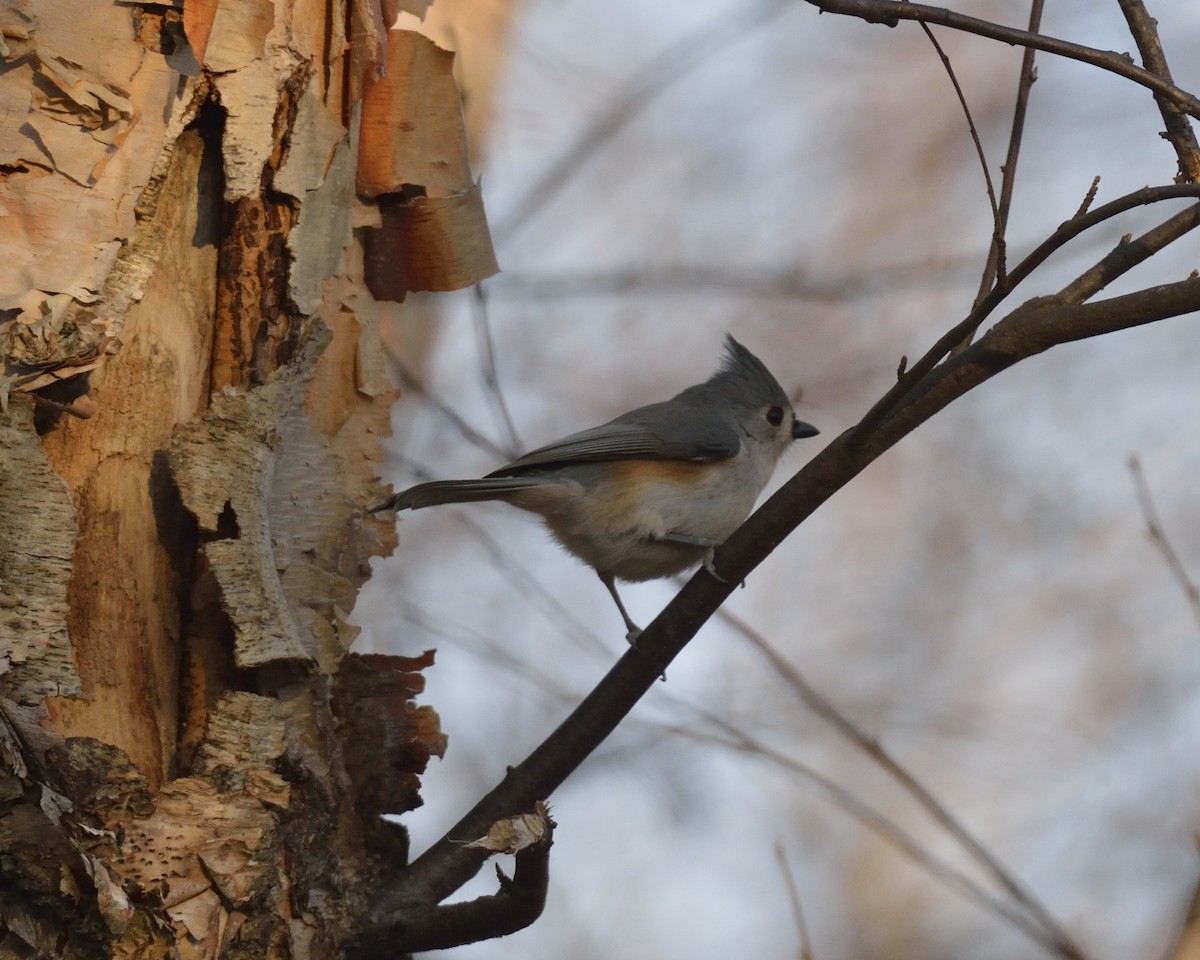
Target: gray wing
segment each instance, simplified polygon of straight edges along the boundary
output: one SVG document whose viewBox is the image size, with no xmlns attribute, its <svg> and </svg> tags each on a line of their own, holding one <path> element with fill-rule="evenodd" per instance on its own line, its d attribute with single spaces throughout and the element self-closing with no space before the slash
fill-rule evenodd
<svg viewBox="0 0 1200 960">
<path fill-rule="evenodd" d="M 488 475 L 492 477 L 512 476 L 530 470 L 571 463 L 637 459 L 713 462 L 734 457 L 741 446 L 736 432 L 727 425 L 715 422 L 697 410 L 691 410 L 693 423 L 679 423 L 679 416 L 665 417 L 662 408 L 667 404 L 654 404 L 630 412 L 606 424 L 576 433 L 530 452 Z"/>
</svg>

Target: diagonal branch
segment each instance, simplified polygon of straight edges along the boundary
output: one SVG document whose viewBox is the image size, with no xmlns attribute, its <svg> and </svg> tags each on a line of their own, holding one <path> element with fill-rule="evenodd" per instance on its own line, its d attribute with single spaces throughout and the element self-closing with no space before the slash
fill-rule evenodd
<svg viewBox="0 0 1200 960">
<path fill-rule="evenodd" d="M 1118 278 L 1200 225 L 1200 205 L 1192 205 L 1136 238 L 1123 238 L 1112 251 L 1091 268 L 1061 290 L 1057 296 L 1061 300 L 1071 303 L 1081 303 L 1093 296 Z"/>
<path fill-rule="evenodd" d="M 1193 616 L 1200 626 L 1200 588 L 1192 580 L 1183 562 L 1166 533 L 1154 502 L 1153 496 L 1138 457 L 1134 454 L 1128 461 L 1135 489 L 1135 494 L 1145 522 L 1147 537 L 1158 550 L 1172 575 L 1181 589 L 1190 607 Z"/>
<path fill-rule="evenodd" d="M 924 869 L 946 888 L 1001 919 L 1056 954 L 1070 958 L 1082 958 L 1082 954 L 1070 941 L 1059 937 L 1025 912 L 989 890 L 961 869 L 923 847 L 914 836 L 889 817 L 858 796 L 814 769 L 707 711 L 696 710 L 697 716 L 724 734 L 719 736 L 694 728 L 675 727 L 670 729 L 678 736 L 702 743 L 713 743 L 730 749 L 757 756 L 806 779 L 849 816 Z"/>
<path fill-rule="evenodd" d="M 892 0 L 806 0 L 822 11 L 856 17 L 866 21 L 894 25 L 901 19 L 941 25 L 1007 43 L 1036 49 L 1092 65 L 1142 85 L 1178 107 L 1185 114 L 1200 119 L 1200 99 L 1152 71 L 1136 66 L 1126 54 L 1101 50 L 1072 42 L 994 23 L 943 8 Z"/>
<path fill-rule="evenodd" d="M 1178 182 L 1200 182 L 1200 144 L 1185 112 L 1174 102 L 1156 92 L 1155 97 L 1165 124 L 1165 137 L 1175 149 L 1179 164 Z M 1119 4 L 1138 48 L 1146 68 L 1171 83 L 1172 77 L 1158 35 L 1155 21 L 1147 11 L 1142 0 L 1119 0 Z"/>
<path fill-rule="evenodd" d="M 873 458 L 963 394 L 1015 363 L 1058 345 L 1122 330 L 1200 310 L 1200 277 L 1195 277 L 1096 302 L 1083 304 L 1063 302 L 1060 296 L 1034 298 L 1016 309 L 990 329 L 972 348 L 938 366 L 911 394 L 868 435 L 857 440 Z"/>
<path fill-rule="evenodd" d="M 777 840 L 774 847 L 775 858 L 785 885 L 796 924 L 799 941 L 799 960 L 814 960 L 815 955 L 798 888 L 782 842 Z"/>
<path fill-rule="evenodd" d="M 1032 921 L 1021 928 L 1037 931 L 1039 942 L 1046 942 L 1062 956 L 1081 956 L 1068 934 L 1047 910 L 933 794 L 875 738 L 868 735 L 840 712 L 830 700 L 808 682 L 801 672 L 763 636 L 742 619 L 722 610 L 720 618 L 734 627 L 768 662 L 775 673 L 809 709 L 866 755 L 916 801 L 919 806 L 974 860 Z M 1000 914 L 1006 919 L 1012 920 L 1013 909 L 1007 909 Z"/>
<path fill-rule="evenodd" d="M 480 370 L 484 387 L 495 417 L 504 433 L 507 448 L 519 451 L 524 449 L 499 381 L 494 341 L 491 330 L 487 293 L 484 285 L 481 281 L 472 287 L 472 319 L 480 360 Z"/>
<path fill-rule="evenodd" d="M 694 576 L 570 716 L 538 747 L 435 844 L 408 867 L 396 887 L 381 892 L 367 920 L 374 929 L 390 929 L 416 904 L 437 904 L 456 890 L 478 870 L 483 858 L 481 851 L 462 847 L 458 841 L 480 835 L 493 822 L 548 797 L 620 723 L 705 622 L 733 591 L 805 518 L 900 439 L 962 395 L 1013 364 L 1059 344 L 1200 310 L 1200 277 L 1090 304 L 1065 304 L 1054 298 L 1035 299 L 1013 311 L 970 347 L 933 370 L 902 404 L 865 437 L 854 427 L 836 438 L 764 505 L 718 550 L 715 560 L 721 579 L 703 570 Z"/>
<path fill-rule="evenodd" d="M 1200 204 L 1194 204 L 1133 241 L 1124 241 L 1087 272 L 1054 296 L 1033 299 L 1009 312 L 974 343 L 947 358 L 948 351 L 979 327 L 1019 283 L 1056 250 L 1088 228 L 1136 206 L 1174 198 L 1200 196 L 1200 185 L 1143 189 L 1067 221 L 989 291 L 967 317 L 946 333 L 855 426 L 837 437 L 747 520 L 716 553 L 715 564 L 696 574 L 563 723 L 444 836 L 405 870 L 397 886 L 379 891 L 366 918 L 370 937 L 403 936 L 404 918 L 451 895 L 477 871 L 486 854 L 460 842 L 485 833 L 490 824 L 545 799 L 604 741 L 735 588 L 811 513 L 902 438 L 958 398 L 1009 367 L 1054 346 L 1200 310 L 1200 276 L 1096 302 L 1085 302 L 1115 279 L 1200 224 Z M 1093 64 L 1147 87 L 1186 114 L 1200 118 L 1200 101 L 1157 73 L 1133 65 L 1127 57 L 983 21 L 936 7 L 883 0 L 808 0 L 821 9 L 880 21 L 908 19 L 950 27 Z M 1066 935 L 1022 903 L 1021 917 L 1049 932 L 1056 951 L 1064 957 L 1082 956 Z M 644 94 L 635 84 L 625 107 L 610 116 L 618 127 Z M 538 207 L 537 196 L 510 221 L 516 227 Z M 777 4 L 765 3 L 754 9 L 763 20 L 777 10 Z M 695 66 L 695 51 L 678 53 L 684 67 Z M 407 946 L 402 939 L 394 945 L 399 952 Z M 1008 897 L 1022 902 L 1010 887 Z"/>
<path fill-rule="evenodd" d="M 1013 290 L 1056 251 L 1091 227 L 1136 207 L 1177 198 L 1200 197 L 1200 185 L 1145 187 L 1066 221 L 1008 274 L 1005 282 L 999 284 L 961 321 L 948 331 L 914 364 L 900 376 L 896 384 L 870 409 L 856 428 L 856 432 L 867 433 L 900 404 L 909 392 L 926 377 L 954 346 L 970 336 Z M 1139 240 L 1117 247 L 1128 256 L 1139 254 L 1137 264 L 1180 236 L 1200 225 L 1200 205 L 1192 205 L 1169 219 Z M 1059 294 L 1063 299 L 1082 298 L 1087 289 L 1098 290 L 1115 278 L 1114 269 L 1122 265 L 1126 271 L 1136 264 L 1130 259 L 1114 258 L 1112 265 L 1107 268 L 1099 264 Z"/>
</svg>

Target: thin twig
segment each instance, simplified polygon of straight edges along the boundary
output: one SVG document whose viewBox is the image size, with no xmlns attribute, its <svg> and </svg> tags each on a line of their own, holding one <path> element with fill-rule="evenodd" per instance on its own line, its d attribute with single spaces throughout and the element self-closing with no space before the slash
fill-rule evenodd
<svg viewBox="0 0 1200 960">
<path fill-rule="evenodd" d="M 1200 99 L 1157 74 L 1133 64 L 1128 55 L 1094 48 L 964 15 L 944 8 L 912 3 L 902 0 L 805 0 L 825 12 L 855 17 L 866 21 L 892 25 L 901 20 L 919 21 L 936 24 L 1011 44 L 1030 47 L 1092 65 L 1132 81 L 1162 96 L 1192 117 L 1200 119 Z"/>
<path fill-rule="evenodd" d="M 987 194 L 993 217 L 996 234 L 1001 233 L 1000 212 L 988 161 L 975 123 L 963 90 L 948 56 L 926 23 L 920 21 L 919 25 L 937 54 L 948 76 L 967 122 L 969 131 L 983 175 Z"/>
<path fill-rule="evenodd" d="M 476 283 L 472 290 L 472 315 L 484 386 L 489 397 L 494 414 L 505 434 L 508 448 L 518 452 L 524 449 L 500 385 L 497 371 L 495 346 L 491 331 L 486 292 L 482 283 Z"/>
<path fill-rule="evenodd" d="M 1042 927 L 1048 939 L 1063 946 L 1065 955 L 1080 955 L 1079 949 L 1072 944 L 1070 937 L 1040 902 L 1022 887 L 1016 879 L 944 806 L 924 785 L 886 750 L 877 739 L 866 734 L 844 715 L 822 694 L 760 633 L 739 617 L 723 608 L 718 615 L 766 658 L 775 673 L 810 710 L 853 744 L 884 771 L 927 812 L 932 819 L 974 860 L 990 875 L 1000 887 Z"/>
<path fill-rule="evenodd" d="M 389 357 L 400 379 L 401 386 L 411 394 L 418 397 L 455 427 L 463 438 L 479 449 L 495 456 L 502 461 L 511 460 L 520 455 L 520 450 L 504 448 L 477 430 L 463 417 L 440 397 L 429 389 L 421 378 L 406 367 L 394 353 L 389 352 Z"/>
<path fill-rule="evenodd" d="M 855 432 L 868 433 L 885 417 L 899 406 L 905 398 L 959 342 L 973 333 L 1015 288 L 1054 253 L 1083 232 L 1106 220 L 1139 206 L 1180 198 L 1200 197 L 1200 185 L 1187 184 L 1143 188 L 1067 221 L 1010 271 L 1004 283 L 1000 283 L 961 321 L 944 334 L 919 360 L 912 364 L 898 382 L 866 413 Z M 1197 217 L 1200 207 L 1193 206 L 1170 218 L 1157 231 L 1167 230 L 1172 236 L 1163 235 L 1159 241 L 1164 246 L 1200 224 Z M 1152 255 L 1160 246 L 1145 246 L 1146 256 Z"/>
<path fill-rule="evenodd" d="M 1070 944 L 1056 943 L 1043 927 L 1026 913 L 994 895 L 969 876 L 933 854 L 893 820 L 865 802 L 856 795 L 806 764 L 791 757 L 736 727 L 716 714 L 694 707 L 695 714 L 724 734 L 720 737 L 701 731 L 695 723 L 668 729 L 678 736 L 704 743 L 712 743 L 762 758 L 801 776 L 827 795 L 836 806 L 923 868 L 939 883 L 1019 930 L 1054 954 L 1076 960 L 1082 960 L 1083 955 L 1072 951 Z"/>
<path fill-rule="evenodd" d="M 1200 625 L 1200 589 L 1189 576 L 1185 566 L 1167 535 L 1157 511 L 1151 491 L 1138 457 L 1131 454 L 1128 463 L 1134 485 L 1136 497 L 1146 525 L 1147 536 L 1161 555 L 1169 570 L 1183 591 L 1196 621 Z"/>
<path fill-rule="evenodd" d="M 1004 282 L 1007 268 L 1006 261 L 1007 228 L 1030 93 L 1036 78 L 1035 59 L 1036 51 L 1031 47 L 1025 47 L 1023 56 L 1007 153 L 1001 172 L 1001 188 L 999 204 L 997 231 L 993 239 L 976 303 L 980 302 L 994 282 Z M 1032 0 L 1028 25 L 1029 33 L 1039 33 L 1044 0 Z"/>
<path fill-rule="evenodd" d="M 524 596 L 531 600 L 565 637 L 575 639 L 579 646 L 593 653 L 609 653 L 611 649 L 590 626 L 578 617 L 523 561 L 513 550 L 490 534 L 486 528 L 463 512 L 459 521 L 491 558 L 493 565 Z M 408 457 L 403 457 L 402 461 L 413 478 L 419 481 L 438 479 L 432 472 Z"/>
<path fill-rule="evenodd" d="M 1191 206 L 1135 238 L 1125 237 L 1103 258 L 1055 294 L 1056 299 L 1067 304 L 1082 304 L 1135 267 L 1200 225 L 1200 206 Z"/>
<path fill-rule="evenodd" d="M 949 78 L 968 125 L 969 131 L 984 178 L 986 191 L 993 219 L 993 235 L 983 279 L 976 300 L 977 304 L 991 285 L 991 280 L 1003 258 L 1004 226 L 987 158 L 967 100 L 949 58 L 927 24 L 921 21 L 919 25 L 936 52 Z M 969 345 L 971 334 L 953 348 L 958 351 Z"/>
<path fill-rule="evenodd" d="M 1082 202 L 1075 215 L 1075 218 L 1079 218 L 1085 215 L 1095 200 L 1101 180 L 1100 176 L 1096 175 L 1089 187 Z"/>
<path fill-rule="evenodd" d="M 814 960 L 815 956 L 812 947 L 812 943 L 795 878 L 782 843 L 777 840 L 774 845 L 774 855 L 784 881 L 797 930 L 799 942 L 798 960 Z"/>
</svg>

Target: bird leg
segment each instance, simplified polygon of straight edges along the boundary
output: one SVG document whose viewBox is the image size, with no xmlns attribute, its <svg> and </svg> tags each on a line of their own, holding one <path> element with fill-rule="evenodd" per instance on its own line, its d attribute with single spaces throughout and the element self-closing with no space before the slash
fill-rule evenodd
<svg viewBox="0 0 1200 960">
<path fill-rule="evenodd" d="M 598 572 L 598 576 L 609 592 L 616 604 L 627 628 L 626 640 L 632 645 L 636 647 L 636 641 L 643 630 L 635 624 L 627 612 L 617 591 L 614 578 L 611 574 L 607 575 Z"/>
<path fill-rule="evenodd" d="M 637 641 L 643 631 L 632 620 L 628 614 L 620 598 L 615 585 L 615 578 L 611 575 L 601 574 L 597 571 L 599 577 L 612 596 L 627 626 L 626 640 L 635 650 L 639 650 Z M 661 681 L 666 681 L 666 675 L 664 671 L 660 676 Z"/>
</svg>

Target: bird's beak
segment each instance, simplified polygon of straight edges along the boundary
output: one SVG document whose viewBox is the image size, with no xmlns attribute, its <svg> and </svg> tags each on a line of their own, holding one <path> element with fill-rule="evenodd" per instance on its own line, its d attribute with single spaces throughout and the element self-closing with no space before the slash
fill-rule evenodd
<svg viewBox="0 0 1200 960">
<path fill-rule="evenodd" d="M 792 431 L 792 435 L 794 439 L 800 439 L 812 437 L 819 434 L 819 430 L 813 426 L 803 421 L 796 420 L 793 424 Z"/>
</svg>

